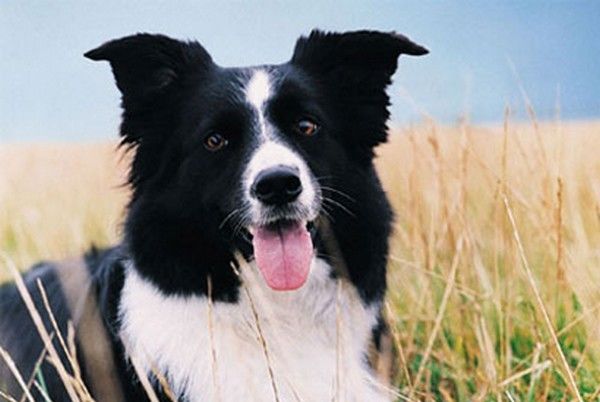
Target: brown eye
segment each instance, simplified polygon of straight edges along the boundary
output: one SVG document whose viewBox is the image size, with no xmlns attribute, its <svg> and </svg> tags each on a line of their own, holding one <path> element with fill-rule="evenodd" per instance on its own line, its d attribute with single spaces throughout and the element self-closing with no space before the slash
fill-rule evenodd
<svg viewBox="0 0 600 402">
<path fill-rule="evenodd" d="M 204 145 L 207 150 L 212 151 L 217 151 L 223 148 L 228 145 L 227 139 L 221 135 L 217 133 L 212 133 L 204 138 Z"/>
<path fill-rule="evenodd" d="M 310 119 L 305 118 L 298 121 L 295 126 L 295 130 L 299 133 L 306 136 L 314 136 L 319 130 L 319 125 Z"/>
</svg>

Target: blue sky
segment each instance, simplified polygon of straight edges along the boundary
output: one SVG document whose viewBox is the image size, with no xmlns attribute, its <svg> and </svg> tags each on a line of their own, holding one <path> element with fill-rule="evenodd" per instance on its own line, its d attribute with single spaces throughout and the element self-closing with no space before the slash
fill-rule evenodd
<svg viewBox="0 0 600 402">
<path fill-rule="evenodd" d="M 347 30 L 365 28 L 399 31 L 429 48 L 432 54 L 419 58 L 401 57 L 399 70 L 391 88 L 393 125 L 420 121 L 424 113 L 442 122 L 453 123 L 466 112 L 474 122 L 483 123 L 501 120 L 505 105 L 510 104 L 518 118 L 524 116 L 519 84 L 519 78 L 541 118 L 553 118 L 558 96 L 563 120 L 600 118 L 600 2 L 468 1 L 441 2 L 361 1 L 310 1 L 294 2 L 272 1 L 127 1 L 67 1 L 1 0 L 0 8 L 0 141 L 71 140 L 93 140 L 117 137 L 119 96 L 107 64 L 88 61 L 81 54 L 107 40 L 137 32 L 160 32 L 179 38 L 198 39 L 221 65 L 234 66 L 284 62 L 289 59 L 295 40 L 315 27 L 332 30 Z"/>
</svg>

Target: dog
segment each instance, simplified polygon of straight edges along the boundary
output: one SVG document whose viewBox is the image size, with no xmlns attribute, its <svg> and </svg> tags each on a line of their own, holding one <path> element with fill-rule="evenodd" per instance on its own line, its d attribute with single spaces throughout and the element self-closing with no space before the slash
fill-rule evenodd
<svg viewBox="0 0 600 402">
<path fill-rule="evenodd" d="M 103 384 L 89 390 L 96 401 L 108 398 L 102 389 L 119 388 L 115 400 L 146 401 L 152 393 L 159 400 L 191 401 L 387 401 L 393 398 L 367 359 L 371 343 L 378 347 L 386 327 L 381 307 L 386 290 L 386 265 L 393 213 L 373 165 L 375 147 L 386 141 L 389 99 L 386 91 L 401 54 L 419 56 L 429 52 L 403 35 L 376 31 L 330 32 L 315 30 L 296 42 L 290 62 L 238 69 L 218 66 L 200 43 L 144 33 L 110 41 L 84 54 L 89 60 L 109 62 L 122 98 L 121 144 L 133 153 L 128 178 L 131 190 L 121 243 L 109 249 L 92 249 L 80 262 L 40 262 L 22 277 L 51 340 L 44 342 L 15 284 L 4 284 L 0 291 L 0 346 L 10 354 L 23 378 L 38 382 L 27 391 L 36 400 L 68 401 L 71 394 L 55 365 L 43 357 L 50 343 L 69 374 L 79 370 L 84 383 Z M 97 319 L 78 320 L 71 300 L 83 287 L 93 299 Z M 58 332 L 69 338 L 69 321 L 78 321 L 75 342 L 82 350 L 75 365 L 60 346 Z M 20 396 L 24 389 L 8 366 L 2 365 L 0 385 L 5 393 Z M 54 324 L 44 302 L 44 293 L 53 312 Z M 98 364 L 99 357 L 108 359 L 109 365 Z M 85 331 L 97 323 L 98 332 Z M 103 383 L 97 376 L 112 377 Z"/>
</svg>

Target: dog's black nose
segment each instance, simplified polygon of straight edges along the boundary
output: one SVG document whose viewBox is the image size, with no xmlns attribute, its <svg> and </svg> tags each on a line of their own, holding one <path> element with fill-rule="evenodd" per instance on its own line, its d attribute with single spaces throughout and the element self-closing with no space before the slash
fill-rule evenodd
<svg viewBox="0 0 600 402">
<path fill-rule="evenodd" d="M 264 203 L 270 205 L 282 205 L 293 201 L 299 196 L 302 191 L 302 186 L 300 178 L 298 174 L 298 169 L 286 166 L 277 166 L 261 171 L 256 177 L 251 189 L 251 194 Z"/>
</svg>

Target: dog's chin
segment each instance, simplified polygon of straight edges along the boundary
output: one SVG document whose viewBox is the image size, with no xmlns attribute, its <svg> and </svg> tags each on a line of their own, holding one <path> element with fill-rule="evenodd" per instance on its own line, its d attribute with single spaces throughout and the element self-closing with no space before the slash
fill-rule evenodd
<svg viewBox="0 0 600 402">
<path fill-rule="evenodd" d="M 281 218 L 269 220 L 263 224 L 254 224 L 249 227 L 249 231 L 252 235 L 252 241 L 255 261 L 267 285 L 275 291 L 292 291 L 301 288 L 308 278 L 314 254 L 313 236 L 315 232 L 314 222 L 306 219 Z"/>
</svg>

